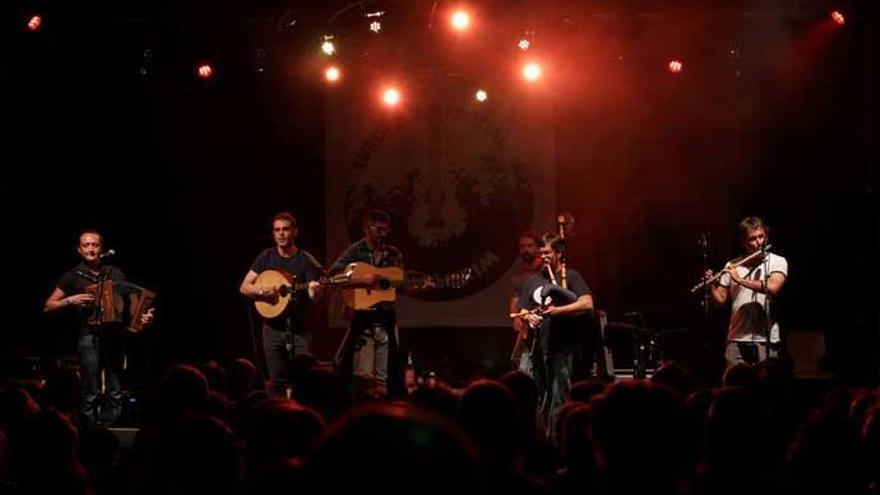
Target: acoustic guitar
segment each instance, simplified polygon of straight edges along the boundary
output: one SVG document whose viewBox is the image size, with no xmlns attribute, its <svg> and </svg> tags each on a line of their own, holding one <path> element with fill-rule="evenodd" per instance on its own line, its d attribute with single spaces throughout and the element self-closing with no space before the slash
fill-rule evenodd
<svg viewBox="0 0 880 495">
<path fill-rule="evenodd" d="M 296 291 L 308 290 L 309 282 L 297 282 L 291 274 L 281 270 L 270 270 L 260 272 L 253 283 L 258 287 L 269 289 L 279 287 L 279 293 L 276 298 L 269 300 L 258 300 L 254 301 L 256 309 L 261 316 L 268 319 L 275 318 L 283 314 L 293 299 Z M 347 282 L 348 278 L 344 276 L 322 277 L 316 280 L 323 285 L 333 285 Z"/>
<path fill-rule="evenodd" d="M 346 306 L 353 310 L 364 310 L 384 302 L 392 302 L 396 300 L 398 287 L 407 290 L 456 289 L 466 286 L 469 282 L 472 275 L 472 268 L 440 276 L 434 276 L 420 272 L 412 271 L 405 271 L 400 267 L 392 267 L 378 268 L 365 262 L 356 262 L 348 265 L 343 273 L 333 278 L 338 282 L 344 279 L 348 279 L 350 283 L 355 280 L 376 279 L 376 283 L 369 285 L 355 284 L 343 288 L 343 299 Z"/>
</svg>

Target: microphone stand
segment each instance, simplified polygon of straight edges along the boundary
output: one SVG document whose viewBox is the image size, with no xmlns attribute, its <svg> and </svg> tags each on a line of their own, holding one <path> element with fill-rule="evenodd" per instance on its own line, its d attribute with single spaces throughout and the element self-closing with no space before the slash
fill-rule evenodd
<svg viewBox="0 0 880 495">
<path fill-rule="evenodd" d="M 292 287 L 290 291 L 290 300 L 286 311 L 285 324 L 285 349 L 290 354 L 288 357 L 292 358 L 294 347 L 293 338 L 295 313 L 297 301 L 297 294 L 295 289 L 296 281 L 295 276 L 292 282 Z"/>
<path fill-rule="evenodd" d="M 99 334 L 104 313 L 103 298 L 104 283 L 107 277 L 108 272 L 102 262 L 96 277 L 87 271 L 74 270 L 76 274 L 96 284 L 94 312 L 94 318 L 87 316 L 86 321 L 92 332 L 92 347 L 94 348 L 97 362 L 97 369 L 99 384 L 98 396 L 95 399 L 93 413 L 96 426 L 102 426 L 102 421 L 100 410 L 103 406 L 100 403 L 105 391 L 103 382 L 100 378 L 102 362 L 101 344 Z"/>
<path fill-rule="evenodd" d="M 769 263 L 770 253 L 766 251 L 763 261 L 764 268 L 762 276 L 764 280 L 763 285 L 765 293 L 765 302 L 764 306 L 765 312 L 765 323 L 764 327 L 765 339 L 765 360 L 770 357 L 771 347 L 771 339 L 772 329 L 771 312 L 770 308 L 771 304 L 771 296 L 767 284 L 769 280 Z"/>
<path fill-rule="evenodd" d="M 708 259 L 709 242 L 708 233 L 704 231 L 700 236 L 698 243 L 700 247 L 702 263 L 702 273 L 706 273 L 707 270 L 709 270 Z M 710 302 L 709 298 L 711 297 L 708 291 L 704 291 L 701 301 L 704 317 L 708 320 L 710 308 Z"/>
<path fill-rule="evenodd" d="M 106 399 L 106 388 L 105 380 L 101 378 L 104 363 L 102 358 L 101 339 L 99 335 L 105 309 L 103 295 L 104 287 L 104 283 L 107 277 L 107 272 L 102 262 L 97 279 L 96 302 L 96 311 L 97 315 L 93 335 L 93 346 L 95 350 L 97 362 L 97 371 L 99 383 L 98 397 L 96 398 L 93 412 L 95 415 L 95 423 L 98 427 L 103 426 L 102 415 L 102 411 L 105 405 L 102 399 Z"/>
</svg>

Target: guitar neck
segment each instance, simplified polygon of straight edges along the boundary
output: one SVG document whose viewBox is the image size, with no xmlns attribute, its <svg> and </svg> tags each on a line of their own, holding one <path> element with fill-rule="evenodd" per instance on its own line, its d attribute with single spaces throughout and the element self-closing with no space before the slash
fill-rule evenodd
<svg viewBox="0 0 880 495">
<path fill-rule="evenodd" d="M 343 284 L 349 281 L 347 278 L 342 276 L 335 276 L 333 277 L 320 277 L 314 281 L 316 281 L 325 286 Z M 294 290 L 298 291 L 307 290 L 311 282 L 294 282 L 291 286 Z"/>
<path fill-rule="evenodd" d="M 371 308 L 378 304 L 394 302 L 396 298 L 398 289 L 417 291 L 435 289 L 461 288 L 468 282 L 471 275 L 471 269 L 449 275 L 435 276 L 419 272 L 410 271 L 406 272 L 399 266 L 378 268 L 363 262 L 356 262 L 348 265 L 344 273 L 338 280 L 340 284 L 353 283 L 355 286 L 345 287 L 343 291 L 346 306 L 354 310 L 363 310 Z M 337 277 L 330 279 L 336 281 Z"/>
<path fill-rule="evenodd" d="M 406 275 L 399 285 L 408 290 L 414 290 L 430 288 L 431 289 L 457 289 L 466 285 L 470 278 L 470 269 L 469 270 L 436 276 L 419 272 L 407 272 Z"/>
<path fill-rule="evenodd" d="M 400 288 L 406 290 L 439 289 L 461 288 L 467 284 L 473 272 L 469 269 L 449 274 L 435 275 L 417 271 L 404 271 L 401 267 L 395 266 L 378 268 L 363 262 L 357 262 L 349 265 L 345 273 L 336 277 L 332 277 L 331 281 L 336 281 L 337 277 L 344 277 L 338 281 L 345 284 L 346 280 L 368 280 L 374 277 L 379 277 L 375 288 L 382 290 L 390 290 Z"/>
</svg>

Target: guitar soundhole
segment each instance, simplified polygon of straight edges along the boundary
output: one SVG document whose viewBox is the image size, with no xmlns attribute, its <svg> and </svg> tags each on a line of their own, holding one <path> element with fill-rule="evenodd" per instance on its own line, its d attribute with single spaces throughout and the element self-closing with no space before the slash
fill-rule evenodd
<svg viewBox="0 0 880 495">
<path fill-rule="evenodd" d="M 389 279 L 380 279 L 378 283 L 378 287 L 382 290 L 386 290 L 390 289 L 391 285 L 391 283 Z"/>
<path fill-rule="evenodd" d="M 282 285 L 279 289 L 279 294 L 281 297 L 285 297 L 290 293 L 290 289 L 287 285 Z"/>
</svg>

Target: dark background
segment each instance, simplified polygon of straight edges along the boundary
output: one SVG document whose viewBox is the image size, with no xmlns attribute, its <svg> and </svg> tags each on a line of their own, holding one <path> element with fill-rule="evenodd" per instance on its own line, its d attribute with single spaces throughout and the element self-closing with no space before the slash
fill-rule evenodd
<svg viewBox="0 0 880 495">
<path fill-rule="evenodd" d="M 737 253 L 734 224 L 745 215 L 760 215 L 771 225 L 774 250 L 789 259 L 790 277 L 777 305 L 785 330 L 824 333 L 828 352 L 824 364 L 849 383 L 878 383 L 878 271 L 876 1 L 834 3 L 847 14 L 847 25 L 835 29 L 828 20 L 831 2 L 477 2 L 483 31 L 477 42 L 449 41 L 442 24 L 443 1 L 431 17 L 432 2 L 230 2 L 19 2 L 3 2 L 0 53 L 0 112 L 4 122 L 0 198 L 5 276 L 0 332 L 5 355 L 52 355 L 70 347 L 71 337 L 62 320 L 44 317 L 40 308 L 60 275 L 78 261 L 74 248 L 81 228 L 99 228 L 129 278 L 160 293 L 157 325 L 135 343 L 148 375 L 170 361 L 254 356 L 247 303 L 237 294 L 238 284 L 259 250 L 272 244 L 268 224 L 274 212 L 288 208 L 299 217 L 300 245 L 328 263 L 337 253 L 325 253 L 324 95 L 316 49 L 321 33 L 336 32 L 345 48 L 346 85 L 367 82 L 386 67 L 404 71 L 449 71 L 494 84 L 522 85 L 511 69 L 517 58 L 514 41 L 525 27 L 536 32 L 533 51 L 551 61 L 540 96 L 554 107 L 558 204 L 576 217 L 569 259 L 584 275 L 613 321 L 638 310 L 649 327 L 688 331 L 676 357 L 687 361 L 724 333 L 722 312 L 705 331 L 697 300 L 687 294 L 703 266 L 697 239 L 705 231 L 710 237 L 709 265 L 715 270 Z M 506 329 L 436 329 L 403 329 L 417 354 L 439 366 L 461 370 L 501 367 L 513 339 Z M 319 357 L 330 358 L 340 331 L 317 331 Z M 364 12 L 385 10 L 383 36 L 370 38 Z M 217 73 L 208 81 L 196 79 L 193 69 L 199 61 L 211 61 Z M 43 28 L 33 34 L 24 27 L 33 12 L 44 16 Z M 672 76 L 664 67 L 673 57 L 684 61 L 684 72 Z"/>
</svg>

